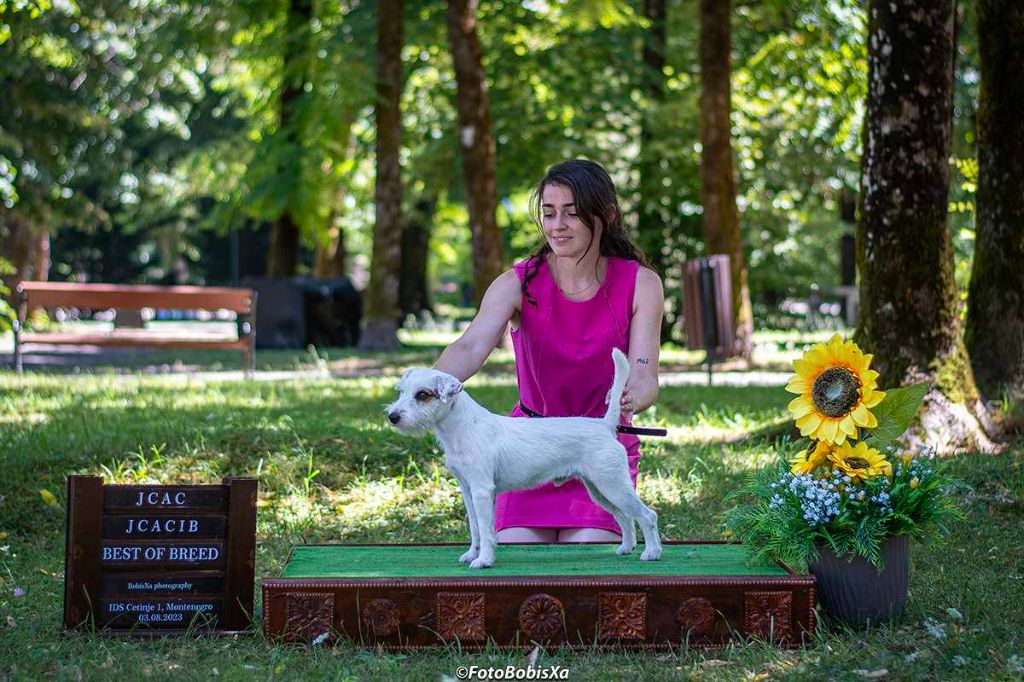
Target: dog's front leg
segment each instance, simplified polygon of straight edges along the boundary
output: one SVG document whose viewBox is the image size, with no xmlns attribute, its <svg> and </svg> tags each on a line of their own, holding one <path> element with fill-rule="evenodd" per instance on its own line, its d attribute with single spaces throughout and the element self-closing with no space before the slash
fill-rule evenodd
<svg viewBox="0 0 1024 682">
<path fill-rule="evenodd" d="M 493 566 L 495 560 L 496 536 L 494 525 L 494 512 L 495 492 L 493 486 L 485 489 L 481 486 L 473 486 L 472 491 L 472 505 L 476 513 L 479 538 L 479 556 L 469 564 L 471 568 L 487 568 Z"/>
<path fill-rule="evenodd" d="M 479 556 L 480 550 L 480 536 L 478 526 L 478 522 L 474 507 L 472 495 L 469 486 L 465 484 L 461 478 L 457 478 L 466 510 L 471 536 L 471 546 L 469 550 L 459 557 L 459 562 L 464 563 L 468 563 L 473 561 Z"/>
</svg>

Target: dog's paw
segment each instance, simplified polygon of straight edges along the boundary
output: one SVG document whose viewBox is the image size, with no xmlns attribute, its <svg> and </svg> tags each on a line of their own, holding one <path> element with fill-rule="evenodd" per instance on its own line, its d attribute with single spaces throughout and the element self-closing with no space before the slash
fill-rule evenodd
<svg viewBox="0 0 1024 682">
<path fill-rule="evenodd" d="M 469 563 L 476 559 L 479 555 L 479 549 L 472 548 L 459 557 L 459 563 Z"/>
<path fill-rule="evenodd" d="M 631 554 L 634 548 L 632 545 L 621 544 L 616 550 L 616 555 L 626 555 Z"/>
<path fill-rule="evenodd" d="M 644 551 L 641 555 L 640 559 L 644 561 L 655 561 L 660 559 L 661 553 L 661 547 L 651 547 L 644 550 Z"/>
<path fill-rule="evenodd" d="M 493 558 L 487 559 L 483 557 L 478 557 L 470 563 L 470 568 L 476 569 L 489 568 L 493 566 L 494 562 Z"/>
</svg>

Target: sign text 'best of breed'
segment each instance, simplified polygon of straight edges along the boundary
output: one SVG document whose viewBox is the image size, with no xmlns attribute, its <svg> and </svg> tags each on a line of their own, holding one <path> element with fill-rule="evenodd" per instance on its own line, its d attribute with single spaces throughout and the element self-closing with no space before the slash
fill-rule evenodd
<svg viewBox="0 0 1024 682">
<path fill-rule="evenodd" d="M 93 626 L 114 632 L 138 634 L 179 634 L 186 631 L 225 632 L 241 631 L 250 625 L 253 603 L 257 480 L 250 478 L 224 478 L 221 485 L 103 485 L 100 476 L 72 476 L 68 478 L 64 617 L 65 627 Z"/>
</svg>

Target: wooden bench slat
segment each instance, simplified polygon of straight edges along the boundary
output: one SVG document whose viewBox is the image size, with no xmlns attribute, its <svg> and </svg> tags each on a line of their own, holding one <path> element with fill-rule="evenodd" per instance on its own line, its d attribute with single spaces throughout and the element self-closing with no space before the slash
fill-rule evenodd
<svg viewBox="0 0 1024 682">
<path fill-rule="evenodd" d="M 53 345 L 96 346 L 172 348 L 217 349 L 245 350 L 249 343 L 248 339 L 228 339 L 221 337 L 204 338 L 200 337 L 178 338 L 170 338 L 165 336 L 149 337 L 143 334 L 72 334 L 50 333 L 23 333 L 20 340 L 22 344 L 38 344 Z"/>
<path fill-rule="evenodd" d="M 252 313 L 253 293 L 252 289 L 215 287 L 137 285 L 86 284 L 23 281 L 16 287 L 30 306 L 53 307 L 121 308 L 136 309 L 140 308 L 229 310 L 242 314 Z"/>
</svg>

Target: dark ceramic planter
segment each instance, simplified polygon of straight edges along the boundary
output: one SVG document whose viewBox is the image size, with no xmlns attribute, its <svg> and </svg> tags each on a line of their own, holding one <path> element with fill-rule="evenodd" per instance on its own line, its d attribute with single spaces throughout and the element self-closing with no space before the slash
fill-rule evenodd
<svg viewBox="0 0 1024 682">
<path fill-rule="evenodd" d="M 815 576 L 819 601 L 829 614 L 853 626 L 884 623 L 898 616 L 906 605 L 909 579 L 909 544 L 907 536 L 894 536 L 885 541 L 881 547 L 885 566 L 880 573 L 865 557 L 837 557 L 828 546 L 819 546 L 820 557 L 817 561 L 810 564 L 810 570 Z"/>
</svg>

